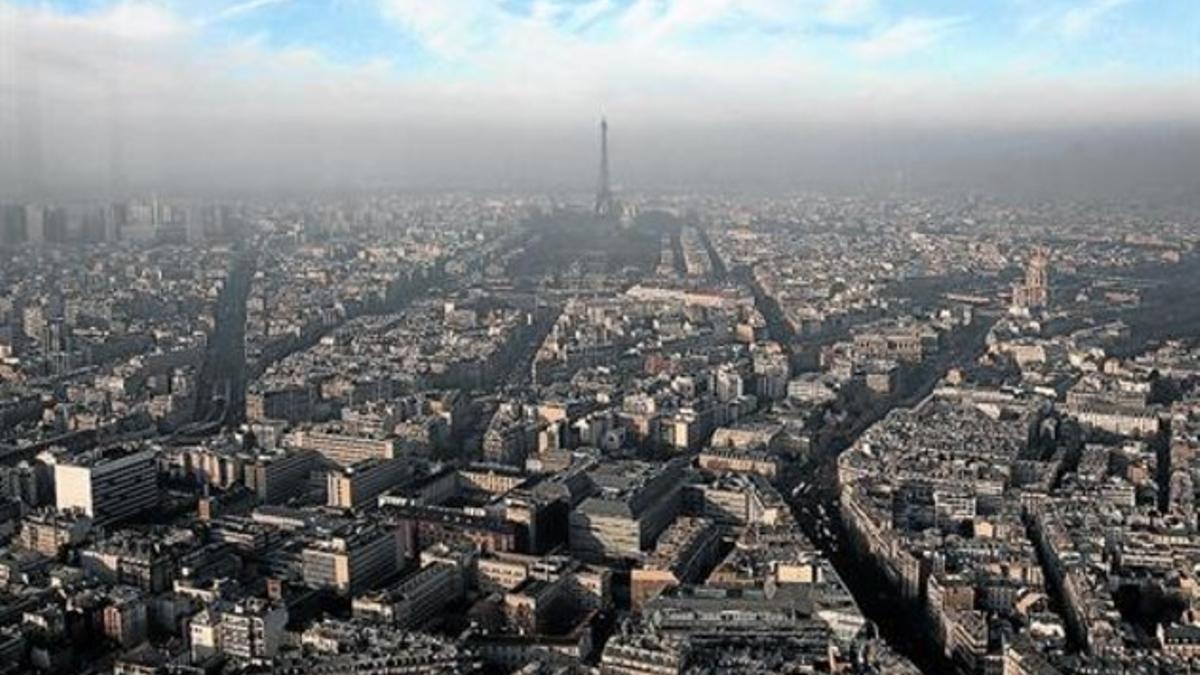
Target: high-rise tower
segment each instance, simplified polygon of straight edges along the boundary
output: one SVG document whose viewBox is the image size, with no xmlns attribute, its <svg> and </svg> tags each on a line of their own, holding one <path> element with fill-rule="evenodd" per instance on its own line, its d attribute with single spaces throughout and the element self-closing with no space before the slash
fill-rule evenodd
<svg viewBox="0 0 1200 675">
<path fill-rule="evenodd" d="M 1031 252 L 1026 264 L 1024 274 L 1024 283 L 1015 285 L 1013 289 L 1013 305 L 1015 309 L 1028 311 L 1045 309 L 1049 306 L 1050 300 L 1050 254 L 1048 250 L 1042 247 L 1036 247 Z"/>
<path fill-rule="evenodd" d="M 607 142 L 607 123 L 606 118 L 602 118 L 600 125 L 601 139 L 601 150 L 600 167 L 597 191 L 594 209 L 594 213 L 597 217 L 610 218 L 616 215 L 616 204 L 611 190 Z"/>
<path fill-rule="evenodd" d="M 1025 274 L 1025 283 L 1030 307 L 1043 307 L 1049 304 L 1049 252 L 1044 248 L 1039 247 L 1033 251 L 1027 263 Z"/>
</svg>

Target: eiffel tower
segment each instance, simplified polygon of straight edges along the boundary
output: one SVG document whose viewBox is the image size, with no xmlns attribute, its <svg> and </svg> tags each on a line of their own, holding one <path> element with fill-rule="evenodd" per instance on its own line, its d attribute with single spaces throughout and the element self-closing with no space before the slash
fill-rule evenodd
<svg viewBox="0 0 1200 675">
<path fill-rule="evenodd" d="M 617 213 L 616 202 L 611 189 L 607 142 L 607 131 L 608 127 L 606 118 L 602 118 L 600 125 L 601 139 L 601 159 L 597 191 L 594 208 L 594 215 L 599 218 L 608 219 L 615 217 Z"/>
</svg>

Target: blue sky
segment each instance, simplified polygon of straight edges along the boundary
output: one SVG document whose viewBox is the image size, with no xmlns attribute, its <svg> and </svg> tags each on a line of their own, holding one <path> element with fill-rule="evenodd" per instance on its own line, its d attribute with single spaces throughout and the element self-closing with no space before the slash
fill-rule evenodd
<svg viewBox="0 0 1200 675">
<path fill-rule="evenodd" d="M 519 78 L 523 72 L 538 73 L 545 61 L 564 57 L 589 68 L 581 77 L 610 78 L 620 86 L 622 54 L 633 50 L 652 74 L 656 58 L 699 56 L 698 68 L 716 56 L 727 66 L 759 67 L 765 55 L 780 66 L 803 64 L 808 71 L 833 78 L 868 75 L 965 78 L 1091 76 L 1117 77 L 1137 81 L 1192 76 L 1200 66 L 1200 1 L 1176 0 L 444 0 L 13 0 L 8 4 L 99 22 L 115 14 L 128 24 L 130 41 L 141 28 L 151 37 L 166 24 L 178 29 L 175 38 L 200 57 L 207 51 L 251 45 L 268 52 L 303 52 L 335 66 L 385 65 L 396 78 Z"/>
</svg>

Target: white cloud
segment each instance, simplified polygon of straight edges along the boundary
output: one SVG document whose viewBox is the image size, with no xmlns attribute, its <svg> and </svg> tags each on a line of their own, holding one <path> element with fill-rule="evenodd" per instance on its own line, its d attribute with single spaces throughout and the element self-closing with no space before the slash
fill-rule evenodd
<svg viewBox="0 0 1200 675">
<path fill-rule="evenodd" d="M 573 109 L 591 114 L 600 109 L 630 108 L 689 116 L 756 107 L 765 92 L 777 101 L 789 84 L 821 80 L 818 63 L 790 35 L 760 30 L 763 23 L 775 25 L 792 20 L 783 0 L 639 0 L 622 7 L 609 0 L 596 0 L 583 4 L 544 0 L 527 11 L 505 10 L 495 3 L 460 0 L 432 4 L 418 0 L 381 0 L 387 16 L 428 52 L 454 66 L 458 77 L 450 76 L 452 86 L 469 87 L 483 97 L 503 101 L 504 111 L 538 108 L 553 110 Z M 705 29 L 737 25 L 738 31 L 724 30 L 720 42 L 690 40 Z"/>
<path fill-rule="evenodd" d="M 820 17 L 828 23 L 839 25 L 856 25 L 861 24 L 873 17 L 877 10 L 877 0 L 828 0 L 820 10 Z"/>
<path fill-rule="evenodd" d="M 1018 23 L 1019 30 L 1022 35 L 1041 34 L 1071 40 L 1081 39 L 1090 35 L 1111 15 L 1133 0 L 1089 0 L 1075 5 L 1050 4 L 1033 5 L 1023 14 Z"/>
<path fill-rule="evenodd" d="M 385 15 L 417 38 L 424 46 L 442 57 L 460 59 L 469 56 L 493 43 L 498 36 L 512 31 L 519 19 L 488 0 L 381 0 Z"/>
<path fill-rule="evenodd" d="M 245 1 L 230 5 L 218 11 L 204 22 L 211 23 L 235 18 L 258 10 L 269 6 L 283 4 L 292 0 L 245 0 Z"/>
<path fill-rule="evenodd" d="M 579 5 L 570 5 L 566 11 L 566 17 L 561 20 L 565 30 L 574 31 L 585 28 L 597 20 L 613 11 L 616 6 L 613 0 L 592 0 Z M 563 5 L 554 5 L 562 10 Z"/>
<path fill-rule="evenodd" d="M 47 10 L 41 14 L 41 20 L 46 23 L 56 23 L 94 31 L 117 38 L 136 41 L 155 40 L 177 37 L 188 30 L 188 24 L 157 3 L 134 1 L 126 1 L 117 4 L 92 16 L 84 17 L 61 17 Z"/>
<path fill-rule="evenodd" d="M 902 57 L 929 48 L 942 40 L 965 21 L 962 17 L 908 17 L 884 27 L 856 45 L 856 51 L 862 56 L 870 60 L 878 60 Z"/>
<path fill-rule="evenodd" d="M 0 68 L 0 95 L 36 88 L 42 98 L 98 105 L 77 107 L 79 117 L 102 114 L 106 104 L 122 115 L 310 117 L 351 121 L 417 119 L 566 120 L 592 117 L 602 110 L 639 119 L 676 120 L 821 118 L 849 123 L 866 115 L 913 121 L 930 111 L 924 101 L 943 100 L 953 114 L 963 106 L 950 101 L 968 97 L 964 83 L 919 68 L 873 74 L 872 63 L 931 48 L 964 24 L 962 17 L 911 17 L 880 26 L 863 41 L 839 47 L 805 45 L 802 32 L 755 30 L 756 25 L 791 26 L 801 14 L 792 0 L 727 1 L 639 0 L 628 7 L 609 0 L 584 3 L 543 0 L 534 11 L 517 14 L 485 0 L 385 0 L 389 18 L 452 67 L 399 73 L 382 58 L 360 65 L 337 65 L 304 44 L 282 50 L 252 39 L 222 44 L 193 39 L 204 28 L 156 4 L 129 1 L 104 11 L 72 15 L 0 2 L 6 26 L 0 56 L 15 67 Z M 719 45 L 691 40 L 694 30 L 735 23 L 742 33 L 725 32 Z M 1058 93 L 1048 86 L 1020 105 L 1034 112 L 1054 108 Z M 225 12 L 248 12 L 278 0 L 249 0 L 226 7 Z M 1180 104 L 1163 109 L 1192 110 L 1196 96 L 1179 95 Z M 1096 108 L 1102 119 L 1120 105 Z M 1021 77 L 1031 81 L 1038 73 L 1025 71 Z M 856 70 L 846 76 L 846 57 Z M 744 21 L 748 12 L 761 19 Z"/>
<path fill-rule="evenodd" d="M 1065 37 L 1072 38 L 1082 37 L 1090 33 L 1103 18 L 1124 5 L 1128 4 L 1131 0 L 1092 0 L 1091 2 L 1071 8 L 1064 12 L 1059 23 L 1059 30 Z"/>
</svg>

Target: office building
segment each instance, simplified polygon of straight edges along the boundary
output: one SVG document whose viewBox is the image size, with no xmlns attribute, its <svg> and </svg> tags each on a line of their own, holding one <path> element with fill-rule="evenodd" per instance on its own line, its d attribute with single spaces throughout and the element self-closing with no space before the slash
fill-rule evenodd
<svg viewBox="0 0 1200 675">
<path fill-rule="evenodd" d="M 369 459 L 355 464 L 330 471 L 327 475 L 327 498 L 329 507 L 346 509 L 357 508 L 373 503 L 378 495 L 395 486 L 411 474 L 409 469 L 411 465 L 402 460 Z"/>
<path fill-rule="evenodd" d="M 152 449 L 138 450 L 115 448 L 58 460 L 54 468 L 56 499 L 56 505 L 59 510 L 79 509 L 98 525 L 109 525 L 123 521 L 155 507 L 159 499 L 156 462 L 157 452 Z"/>
<path fill-rule="evenodd" d="M 369 459 L 392 459 L 397 455 L 398 439 L 367 434 L 355 435 L 330 431 L 326 432 L 310 430 L 303 430 L 290 435 L 285 442 L 298 449 L 315 451 L 331 461 L 343 466 L 350 466 Z"/>
<path fill-rule="evenodd" d="M 671 522 L 678 512 L 680 503 L 680 487 L 687 463 L 680 457 L 661 465 L 630 461 L 603 465 L 590 472 L 589 477 L 597 489 L 593 495 L 583 500 L 569 516 L 569 542 L 572 551 L 588 557 L 621 557 L 636 558 L 651 547 L 658 536 Z"/>
<path fill-rule="evenodd" d="M 245 485 L 256 494 L 259 501 L 266 504 L 279 504 L 302 494 L 307 490 L 310 473 L 318 467 L 320 458 L 317 453 L 309 451 L 299 451 L 260 455 L 251 463 L 245 465 L 244 472 Z"/>
<path fill-rule="evenodd" d="M 417 629 L 429 621 L 448 604 L 460 599 L 463 594 L 463 570 L 456 564 L 438 560 L 426 565 L 388 588 L 356 597 L 352 600 L 352 610 L 354 618 L 382 623 L 398 628 Z"/>
<path fill-rule="evenodd" d="M 334 532 L 327 537 L 312 542 L 302 551 L 302 573 L 305 584 L 316 589 L 328 589 L 342 595 L 353 595 L 377 586 L 399 571 L 405 556 L 404 545 L 400 530 L 383 527 L 375 524 L 355 524 Z"/>
</svg>

